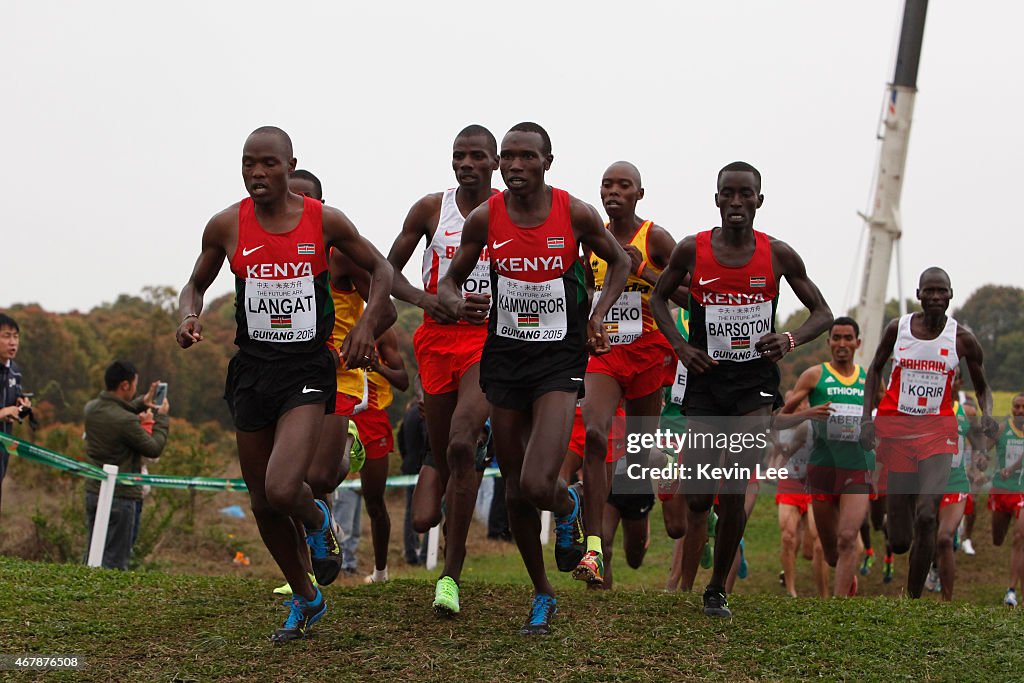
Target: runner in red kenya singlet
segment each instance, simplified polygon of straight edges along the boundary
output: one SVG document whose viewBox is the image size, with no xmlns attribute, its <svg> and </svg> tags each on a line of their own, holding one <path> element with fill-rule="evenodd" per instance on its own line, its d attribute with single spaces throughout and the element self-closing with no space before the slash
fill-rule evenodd
<svg viewBox="0 0 1024 683">
<path fill-rule="evenodd" d="M 200 255 L 179 299 L 181 319 L 175 337 L 185 349 L 202 340 L 203 295 L 228 257 L 236 282 L 236 343 L 240 349 L 229 365 L 225 393 L 235 424 L 240 464 L 262 539 L 293 590 L 289 617 L 273 636 L 276 643 L 302 638 L 327 609 L 325 601 L 304 570 L 301 557 L 303 544 L 290 518 L 300 518 L 305 526 L 315 575 L 319 583 L 331 583 L 340 569 L 340 549 L 333 532 L 329 507 L 315 499 L 304 481 L 320 436 L 324 415 L 334 402 L 336 355 L 326 346 L 334 322 L 328 286 L 327 248 L 334 245 L 374 275 L 365 314 L 346 339 L 341 351 L 349 365 L 364 366 L 372 361 L 375 325 L 389 326 L 397 316 L 389 298 L 393 269 L 340 211 L 288 191 L 288 173 L 296 168 L 289 136 L 277 127 L 262 127 L 247 137 L 242 156 L 242 174 L 249 197 L 216 214 L 205 227 Z"/>
<path fill-rule="evenodd" d="M 765 431 L 773 406 L 780 405 L 778 360 L 798 345 L 811 341 L 827 329 L 833 317 L 818 288 L 808 277 L 801 257 L 788 245 L 753 229 L 754 215 L 763 202 L 760 172 L 745 162 L 732 162 L 719 172 L 715 202 L 720 211 L 722 226 L 685 239 L 677 245 L 649 300 L 655 321 L 689 371 L 684 409 L 695 432 L 730 433 L 730 438 L 750 437 L 740 453 L 727 453 L 722 466 L 754 469 L 764 453 L 754 434 Z M 711 616 L 730 616 L 724 587 L 746 525 L 744 502 L 747 477 L 739 476 L 721 482 L 713 572 L 704 594 L 704 614 Z M 806 322 L 793 332 L 777 333 L 773 324 L 779 282 L 784 276 L 810 314 Z M 666 302 L 688 274 L 690 278 L 690 338 L 685 342 L 673 324 Z M 716 481 L 696 478 L 683 482 L 688 504 L 696 511 L 709 510 L 715 497 Z M 723 452 L 714 448 L 691 448 L 687 454 L 687 464 L 719 466 Z"/>
<path fill-rule="evenodd" d="M 552 510 L 556 516 L 556 559 L 560 567 L 570 571 L 578 560 L 583 540 L 579 491 L 570 491 L 558 475 L 570 437 L 576 399 L 582 392 L 589 347 L 600 353 L 610 349 L 602 321 L 621 292 L 627 275 L 629 259 L 604 227 L 594 208 L 545 183 L 544 176 L 553 161 L 549 136 L 537 123 L 521 123 L 511 129 L 502 141 L 499 167 L 508 189 L 472 212 L 465 223 L 461 245 L 438 289 L 438 297 L 451 314 L 477 324 L 488 322 L 488 332 L 480 367 L 480 381 L 491 407 L 492 432 L 501 473 L 505 480 L 510 526 L 534 586 L 535 598 L 522 634 L 547 634 L 556 609 L 554 591 L 545 571 L 541 547 L 539 510 Z M 604 285 L 606 295 L 590 313 L 580 243 L 609 263 Z M 478 294 L 463 295 L 461 288 L 474 269 L 485 247 L 490 251 L 492 298 Z"/>
<path fill-rule="evenodd" d="M 938 510 L 949 477 L 952 455 L 958 451 L 957 421 L 953 411 L 952 377 L 961 360 L 966 362 L 983 416 L 982 431 L 991 439 L 998 433 L 998 426 L 992 418 L 992 398 L 984 371 L 982 350 L 974 335 L 946 314 L 953 293 L 948 273 L 934 266 L 922 272 L 916 294 L 923 311 L 905 315 L 887 325 L 867 374 L 860 440 L 865 451 L 877 446 L 876 457 L 886 473 L 888 536 L 895 554 L 911 551 L 907 583 L 908 594 L 915 599 L 921 595 L 935 549 Z M 886 392 L 878 406 L 877 417 L 873 422 L 871 415 L 883 370 L 891 357 L 894 366 Z"/>
</svg>

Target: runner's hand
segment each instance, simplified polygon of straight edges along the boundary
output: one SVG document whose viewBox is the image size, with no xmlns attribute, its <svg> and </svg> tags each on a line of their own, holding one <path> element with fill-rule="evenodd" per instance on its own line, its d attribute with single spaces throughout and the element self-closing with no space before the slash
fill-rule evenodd
<svg viewBox="0 0 1024 683">
<path fill-rule="evenodd" d="M 873 421 L 870 420 L 862 422 L 859 441 L 862 449 L 866 451 L 874 450 L 877 445 L 877 440 L 875 432 L 875 428 Z"/>
<path fill-rule="evenodd" d="M 831 401 L 810 408 L 802 413 L 805 416 L 809 419 L 820 421 L 827 421 L 832 412 L 831 405 Z"/>
<path fill-rule="evenodd" d="M 602 355 L 610 352 L 611 346 L 603 321 L 592 316 L 588 321 L 587 332 L 587 347 L 590 352 L 595 355 Z"/>
<path fill-rule="evenodd" d="M 362 316 L 346 337 L 340 350 L 340 355 L 345 364 L 346 369 L 365 368 L 372 364 L 376 354 L 374 337 L 369 325 L 365 324 L 367 319 Z"/>
<path fill-rule="evenodd" d="M 486 322 L 490 308 L 490 295 L 484 294 L 468 294 L 460 304 L 458 310 L 458 318 L 472 324 L 482 324 Z"/>
<path fill-rule="evenodd" d="M 181 322 L 176 331 L 176 339 L 178 343 L 183 349 L 188 348 L 195 343 L 202 341 L 202 325 L 197 317 L 189 317 Z"/>
<path fill-rule="evenodd" d="M 981 431 L 987 438 L 994 442 L 998 438 L 999 432 L 999 425 L 995 419 L 990 416 L 986 415 L 981 418 Z"/>
<path fill-rule="evenodd" d="M 773 362 L 777 362 L 783 358 L 790 350 L 790 344 L 789 337 L 783 334 L 774 333 L 763 336 L 755 345 L 755 350 L 761 354 L 761 356 Z"/>
<path fill-rule="evenodd" d="M 639 249 L 634 245 L 631 244 L 624 247 L 624 249 L 630 259 L 630 274 L 636 274 L 638 269 L 643 261 L 643 257 Z"/>
<path fill-rule="evenodd" d="M 457 322 L 457 318 L 451 314 L 447 308 L 442 305 L 436 295 L 425 294 L 423 299 L 421 308 L 432 318 L 438 322 L 444 324 L 449 324 Z"/>
<path fill-rule="evenodd" d="M 713 359 L 704 351 L 684 342 L 681 346 L 675 346 L 675 350 L 677 356 L 689 372 L 700 374 L 704 373 L 712 367 L 718 365 L 718 362 Z"/>
</svg>

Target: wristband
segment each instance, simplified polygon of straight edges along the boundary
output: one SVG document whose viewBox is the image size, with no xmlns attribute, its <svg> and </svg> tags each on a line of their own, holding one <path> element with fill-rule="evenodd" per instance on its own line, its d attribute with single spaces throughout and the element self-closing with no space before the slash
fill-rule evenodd
<svg viewBox="0 0 1024 683">
<path fill-rule="evenodd" d="M 190 318 L 194 318 L 198 319 L 199 318 L 199 314 L 195 313 L 188 313 L 181 321 L 181 323 L 183 323 Z"/>
<path fill-rule="evenodd" d="M 794 338 L 791 332 L 784 332 L 785 336 L 789 339 L 789 348 L 787 352 L 792 350 L 796 348 L 796 343 Z"/>
<path fill-rule="evenodd" d="M 642 278 L 642 273 L 647 264 L 646 261 L 642 260 L 635 274 L 637 278 Z"/>
</svg>

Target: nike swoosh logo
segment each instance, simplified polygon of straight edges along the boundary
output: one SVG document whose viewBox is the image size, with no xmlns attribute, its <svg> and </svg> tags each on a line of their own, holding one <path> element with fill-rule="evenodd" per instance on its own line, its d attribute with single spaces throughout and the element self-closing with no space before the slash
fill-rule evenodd
<svg viewBox="0 0 1024 683">
<path fill-rule="evenodd" d="M 304 394 L 315 392 L 320 392 L 321 394 L 323 390 L 313 388 L 309 388 L 309 387 L 304 385 L 302 392 Z"/>
<path fill-rule="evenodd" d="M 512 241 L 514 241 L 512 239 L 508 239 L 508 240 L 501 242 L 500 243 L 496 241 L 492 243 L 492 249 L 496 250 L 507 244 Z"/>
<path fill-rule="evenodd" d="M 701 286 L 708 284 L 717 280 L 721 278 L 719 277 L 721 276 L 705 280 L 704 278 L 700 278 L 698 282 Z"/>
<path fill-rule="evenodd" d="M 462 230 L 450 232 L 446 230 L 444 233 L 448 237 L 461 234 Z"/>
<path fill-rule="evenodd" d="M 774 394 L 762 392 L 759 392 L 760 396 L 765 397 L 772 397 L 775 395 Z"/>
<path fill-rule="evenodd" d="M 583 378 L 575 377 L 574 377 L 569 378 L 573 381 L 583 381 Z"/>
<path fill-rule="evenodd" d="M 947 445 L 952 446 L 956 446 L 958 445 L 957 442 L 954 442 L 948 439 L 947 438 L 946 443 Z"/>
<path fill-rule="evenodd" d="M 910 346 L 905 346 L 903 347 L 898 347 L 898 350 L 901 351 L 907 350 L 909 347 Z"/>
<path fill-rule="evenodd" d="M 251 249 L 249 249 L 243 248 L 242 254 L 243 256 L 247 256 L 264 247 L 266 245 L 260 245 L 256 247 Z"/>
</svg>

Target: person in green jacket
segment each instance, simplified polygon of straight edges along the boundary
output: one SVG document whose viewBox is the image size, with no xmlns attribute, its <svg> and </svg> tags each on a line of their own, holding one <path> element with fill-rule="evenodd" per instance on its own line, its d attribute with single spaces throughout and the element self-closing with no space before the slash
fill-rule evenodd
<svg viewBox="0 0 1024 683">
<path fill-rule="evenodd" d="M 105 371 L 105 390 L 86 404 L 84 412 L 86 455 L 89 461 L 96 466 L 117 465 L 120 473 L 141 473 L 144 458 L 158 458 L 166 445 L 169 423 L 169 403 L 165 398 L 160 406 L 153 405 L 152 401 L 158 382 L 154 382 L 145 395 L 136 398 L 138 375 L 134 365 L 125 361 L 115 361 Z M 142 486 L 116 484 L 101 567 L 127 570 L 135 538 L 142 505 Z M 85 493 L 87 533 L 86 553 L 90 547 L 101 481 L 88 479 Z M 139 414 L 152 407 L 156 412 L 151 434 L 142 426 Z"/>
</svg>

